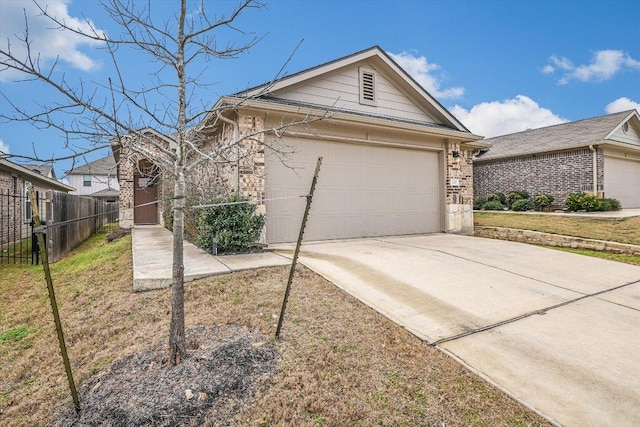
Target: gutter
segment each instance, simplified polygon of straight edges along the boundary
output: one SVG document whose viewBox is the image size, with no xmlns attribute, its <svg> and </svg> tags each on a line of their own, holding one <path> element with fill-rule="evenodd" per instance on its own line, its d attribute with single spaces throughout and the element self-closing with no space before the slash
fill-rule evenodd
<svg viewBox="0 0 640 427">
<path fill-rule="evenodd" d="M 237 122 L 232 120 L 225 117 L 219 112 L 216 112 L 217 118 L 224 122 L 233 126 L 233 138 L 236 145 L 236 161 L 234 177 L 234 183 L 236 196 L 240 195 L 239 194 L 240 180 L 239 173 L 239 168 L 240 156 L 238 143 L 239 137 L 239 126 Z"/>
<path fill-rule="evenodd" d="M 597 150 L 593 145 L 589 145 L 589 149 L 591 150 L 592 154 L 592 160 L 593 164 L 592 168 L 593 172 L 593 194 L 598 197 L 598 180 L 597 159 Z"/>
</svg>

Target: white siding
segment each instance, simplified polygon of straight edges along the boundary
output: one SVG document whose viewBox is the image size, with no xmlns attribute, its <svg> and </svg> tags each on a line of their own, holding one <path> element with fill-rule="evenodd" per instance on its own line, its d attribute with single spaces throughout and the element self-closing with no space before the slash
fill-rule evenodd
<svg viewBox="0 0 640 427">
<path fill-rule="evenodd" d="M 440 124 L 440 122 L 417 106 L 410 98 L 401 91 L 387 78 L 369 64 L 359 64 L 376 71 L 376 106 L 360 104 L 358 65 L 338 70 L 332 73 L 327 74 L 293 87 L 289 87 L 280 91 L 274 91 L 271 95 L 278 98 L 318 105 L 337 108 L 369 114 Z"/>
<path fill-rule="evenodd" d="M 114 190 L 119 190 L 119 184 L 116 176 L 115 175 L 107 177 L 108 176 L 92 176 L 91 186 L 84 186 L 84 175 L 77 175 L 73 174 L 68 176 L 70 186 L 75 188 L 77 190 L 69 193 L 71 194 L 82 195 L 88 195 L 110 188 Z"/>
<path fill-rule="evenodd" d="M 628 143 L 633 145 L 640 146 L 640 135 L 639 131 L 634 128 L 628 121 L 628 129 L 625 133 L 622 126 L 614 133 L 610 139 L 621 142 Z"/>
</svg>

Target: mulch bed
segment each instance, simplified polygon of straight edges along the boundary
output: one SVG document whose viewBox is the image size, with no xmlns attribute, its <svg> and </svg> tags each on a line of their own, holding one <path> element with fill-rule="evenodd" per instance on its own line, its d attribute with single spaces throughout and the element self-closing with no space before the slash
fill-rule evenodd
<svg viewBox="0 0 640 427">
<path fill-rule="evenodd" d="M 176 367 L 166 363 L 168 352 L 166 342 L 160 342 L 145 350 L 115 361 L 105 373 L 90 379 L 79 392 L 81 411 L 77 414 L 72 404 L 66 405 L 52 425 L 57 426 L 200 426 L 206 420 L 208 425 L 223 426 L 229 425 L 236 413 L 252 399 L 259 384 L 263 383 L 276 368 L 279 355 L 275 347 L 267 342 L 267 338 L 259 332 L 254 332 L 239 326 L 226 325 L 208 328 L 199 327 L 186 331 L 189 357 Z"/>
</svg>

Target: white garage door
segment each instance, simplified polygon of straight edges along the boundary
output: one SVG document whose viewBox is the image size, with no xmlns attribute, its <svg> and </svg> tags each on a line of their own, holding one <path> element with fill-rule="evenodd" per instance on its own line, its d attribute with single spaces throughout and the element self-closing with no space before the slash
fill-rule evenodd
<svg viewBox="0 0 640 427">
<path fill-rule="evenodd" d="M 322 155 L 323 161 L 304 237 L 305 241 L 375 236 L 441 232 L 441 215 L 438 153 L 426 151 L 328 142 L 300 139 L 295 142 L 296 152 L 285 166 L 273 153 L 266 153 L 266 198 L 275 198 L 307 194 L 318 157 Z M 296 241 L 305 205 L 305 198 L 267 202 L 267 242 L 272 243 Z"/>
<path fill-rule="evenodd" d="M 640 208 L 640 161 L 610 157 L 605 157 L 604 162 L 604 183 L 605 197 L 619 199 L 623 208 Z"/>
</svg>

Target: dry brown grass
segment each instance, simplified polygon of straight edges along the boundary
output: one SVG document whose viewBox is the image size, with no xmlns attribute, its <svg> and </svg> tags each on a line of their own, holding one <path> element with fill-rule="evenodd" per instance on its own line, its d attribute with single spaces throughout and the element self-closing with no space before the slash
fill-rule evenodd
<svg viewBox="0 0 640 427">
<path fill-rule="evenodd" d="M 234 425 L 315 426 L 427 425 L 440 426 L 506 426 L 549 425 L 544 420 L 444 355 L 308 270 L 300 268 L 295 278 L 281 339 L 277 344 L 281 359 L 277 372 L 249 406 L 234 420 Z M 167 335 L 170 304 L 170 290 L 135 294 L 131 292 L 131 258 L 129 237 L 107 244 L 103 237 L 92 240 L 53 267 L 54 279 L 74 374 L 80 386 L 119 357 L 137 352 Z M 0 334 L 22 324 L 38 330 L 22 340 L 0 344 L 0 424 L 11 426 L 44 425 L 52 420 L 57 409 L 70 400 L 40 267 L 0 266 Z M 273 336 L 288 270 L 282 267 L 236 273 L 193 282 L 186 286 L 187 328 L 199 325 L 236 324 Z"/>
<path fill-rule="evenodd" d="M 556 234 L 634 244 L 640 244 L 640 216 L 624 219 L 613 219 L 558 216 L 559 215 L 538 214 L 494 213 L 486 212 L 474 212 L 474 224 L 478 226 L 488 226 L 513 228 L 537 231 Z"/>
</svg>

